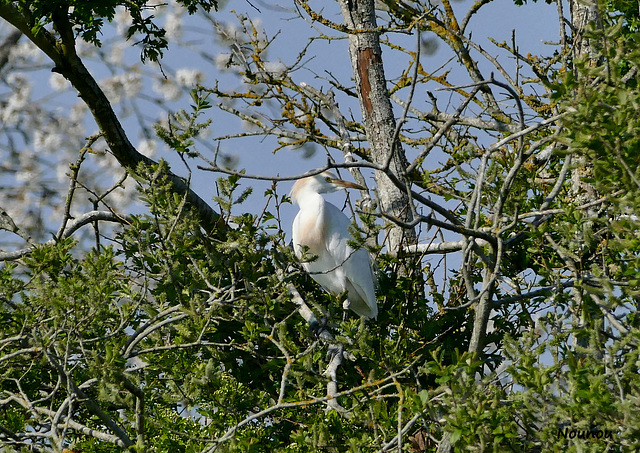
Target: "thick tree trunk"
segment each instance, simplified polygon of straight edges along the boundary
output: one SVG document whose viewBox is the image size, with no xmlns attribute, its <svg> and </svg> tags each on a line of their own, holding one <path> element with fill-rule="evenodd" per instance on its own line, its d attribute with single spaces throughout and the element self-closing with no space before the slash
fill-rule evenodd
<svg viewBox="0 0 640 453">
<path fill-rule="evenodd" d="M 404 173 L 408 163 L 400 142 L 395 136 L 396 122 L 387 88 L 380 44 L 375 15 L 374 0 L 339 0 L 342 14 L 346 26 L 352 31 L 349 35 L 349 51 L 367 137 L 370 148 L 372 162 L 379 165 L 384 165 L 389 161 L 389 171 L 401 181 L 405 180 Z M 401 190 L 382 172 L 376 172 L 376 178 L 379 200 L 383 212 L 403 222 L 411 222 L 413 218 L 409 197 Z M 390 232 L 387 245 L 390 252 L 397 252 L 402 249 L 403 244 L 415 242 L 416 238 L 414 229 L 405 229 L 395 226 Z"/>
<path fill-rule="evenodd" d="M 585 62 L 592 67 L 596 67 L 601 63 L 595 43 L 593 38 L 585 36 L 585 32 L 593 23 L 599 30 L 602 26 L 602 17 L 598 7 L 597 0 L 573 0 L 569 1 L 571 20 L 573 27 L 573 46 L 572 50 L 574 61 L 580 61 Z M 596 200 L 601 197 L 590 181 L 593 176 L 593 166 L 586 156 L 577 156 L 574 160 L 576 166 L 571 176 L 571 194 L 577 205 L 582 205 Z M 573 287 L 571 291 L 574 302 L 575 329 L 580 330 L 593 321 L 593 317 L 602 317 L 601 312 L 589 313 L 589 307 L 583 289 Z M 596 221 L 598 216 L 597 208 L 586 210 L 589 223 Z M 574 336 L 574 346 L 588 347 L 588 339 Z M 580 271 L 581 267 L 576 265 L 574 272 L 574 279 L 579 280 L 583 277 Z"/>
<path fill-rule="evenodd" d="M 573 42 L 572 50 L 574 61 L 586 61 L 595 67 L 598 63 L 597 49 L 595 49 L 591 38 L 585 36 L 585 32 L 591 23 L 595 24 L 599 29 L 602 25 L 602 18 L 597 4 L 597 0 L 570 0 L 570 5 L 571 22 L 573 30 L 572 42 Z M 598 195 L 592 185 L 584 180 L 590 179 L 592 171 L 591 166 L 583 157 L 578 157 L 577 162 L 577 167 L 572 174 L 572 186 L 571 191 L 578 204 L 584 204 L 597 199 Z"/>
<path fill-rule="evenodd" d="M 598 7 L 597 0 L 570 0 L 569 4 L 570 8 L 571 22 L 573 29 L 573 49 L 574 58 L 588 58 L 593 60 L 594 64 L 596 63 L 596 53 L 591 41 L 584 34 L 590 23 L 594 23 L 599 29 L 602 25 L 602 18 Z"/>
</svg>

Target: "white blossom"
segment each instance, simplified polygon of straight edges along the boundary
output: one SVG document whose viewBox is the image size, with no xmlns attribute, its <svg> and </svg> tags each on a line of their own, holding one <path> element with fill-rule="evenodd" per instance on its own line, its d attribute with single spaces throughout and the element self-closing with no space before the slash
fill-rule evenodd
<svg viewBox="0 0 640 453">
<path fill-rule="evenodd" d="M 212 136 L 212 130 L 211 125 L 209 125 L 199 131 L 198 137 L 201 139 L 206 139 Z"/>
<path fill-rule="evenodd" d="M 136 149 L 142 154 L 148 157 L 154 156 L 157 150 L 156 142 L 148 139 L 144 139 L 140 141 Z"/>
<path fill-rule="evenodd" d="M 228 71 L 233 64 L 233 57 L 231 53 L 218 53 L 215 57 L 214 61 L 217 68 L 221 71 Z"/>
<path fill-rule="evenodd" d="M 125 35 L 132 23 L 132 17 L 128 10 L 124 8 L 117 8 L 116 11 L 113 22 L 116 24 L 117 32 L 121 35 Z"/>
<path fill-rule="evenodd" d="M 173 11 L 167 15 L 164 27 L 166 31 L 166 35 L 167 39 L 172 40 L 178 39 L 182 37 L 182 17 L 177 11 Z"/>
<path fill-rule="evenodd" d="M 70 87 L 69 82 L 61 75 L 57 73 L 52 72 L 49 78 L 49 83 L 50 87 L 56 91 L 61 91 L 65 90 Z"/>
<path fill-rule="evenodd" d="M 280 61 L 267 61 L 263 62 L 264 70 L 269 74 L 275 77 L 281 77 L 286 70 L 286 65 Z"/>
<path fill-rule="evenodd" d="M 69 116 L 69 120 L 77 124 L 83 122 L 88 112 L 88 108 L 86 104 L 82 101 L 77 103 L 71 108 Z M 80 129 L 82 128 L 77 128 Z"/>
<path fill-rule="evenodd" d="M 76 39 L 76 51 L 79 56 L 84 58 L 91 57 L 95 56 L 97 52 L 97 48 L 94 44 L 88 43 L 82 39 Z"/>
<path fill-rule="evenodd" d="M 69 162 L 65 160 L 59 160 L 56 166 L 56 175 L 58 182 L 62 183 L 66 181 L 68 178 L 69 170 L 70 170 L 69 166 Z"/>
<path fill-rule="evenodd" d="M 188 87 L 192 87 L 203 82 L 205 77 L 203 73 L 200 70 L 183 68 L 176 71 L 176 80 L 182 85 Z"/>
<path fill-rule="evenodd" d="M 173 101 L 177 100 L 180 96 L 182 92 L 181 87 L 176 83 L 172 81 L 163 78 L 161 79 L 154 79 L 152 87 L 154 91 L 162 96 L 165 100 L 169 101 Z"/>
<path fill-rule="evenodd" d="M 20 41 L 10 49 L 10 60 L 15 61 L 34 60 L 37 62 L 43 60 L 43 54 L 41 50 L 34 44 L 30 41 L 25 39 Z"/>
<path fill-rule="evenodd" d="M 219 35 L 223 40 L 232 42 L 236 43 L 243 34 L 239 27 L 234 23 L 226 23 L 222 25 L 218 24 L 217 28 Z"/>
<path fill-rule="evenodd" d="M 64 137 L 63 139 L 62 131 L 66 128 L 58 127 L 54 124 L 49 127 L 35 130 L 34 135 L 34 148 L 38 151 L 52 152 L 62 147 Z"/>
<path fill-rule="evenodd" d="M 0 120 L 6 125 L 15 126 L 19 121 L 22 113 L 29 108 L 32 89 L 32 84 L 20 73 L 15 72 L 8 75 L 7 82 L 13 89 L 10 95 L 7 97 L 6 104 L 0 115 Z"/>
<path fill-rule="evenodd" d="M 124 60 L 124 55 L 125 49 L 129 47 L 128 42 L 120 42 L 111 46 L 106 59 L 107 62 L 113 65 L 119 65 L 123 64 Z"/>
<path fill-rule="evenodd" d="M 119 103 L 124 99 L 136 96 L 142 88 L 142 79 L 140 74 L 131 71 L 126 73 L 113 76 L 102 81 L 102 87 L 111 102 L 115 103 Z"/>
<path fill-rule="evenodd" d="M 33 151 L 29 150 L 24 150 L 18 155 L 19 163 L 18 170 L 15 175 L 17 182 L 31 182 L 37 177 L 38 173 L 38 169 L 36 165 L 37 159 L 37 155 Z"/>
<path fill-rule="evenodd" d="M 137 194 L 135 182 L 131 178 L 127 178 L 121 186 L 112 191 L 109 195 L 108 200 L 110 207 L 116 211 L 125 211 L 131 203 L 132 201 L 136 199 Z M 116 174 L 118 181 L 121 177 L 121 172 L 117 171 L 113 174 Z"/>
</svg>

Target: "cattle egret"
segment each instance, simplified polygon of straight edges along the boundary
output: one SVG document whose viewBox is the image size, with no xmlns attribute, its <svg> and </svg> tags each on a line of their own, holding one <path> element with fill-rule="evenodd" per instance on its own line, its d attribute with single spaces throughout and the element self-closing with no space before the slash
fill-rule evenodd
<svg viewBox="0 0 640 453">
<path fill-rule="evenodd" d="M 365 249 L 354 250 L 347 242 L 352 239 L 349 231 L 350 219 L 334 205 L 326 201 L 321 194 L 333 192 L 347 188 L 365 189 L 359 185 L 338 179 L 332 172 L 324 172 L 319 174 L 298 180 L 294 185 L 291 191 L 292 200 L 297 203 L 300 209 L 293 223 L 293 243 L 296 256 L 302 260 L 304 252 L 311 260 L 301 263 L 304 268 L 318 284 L 330 293 L 339 294 L 347 291 L 347 300 L 342 304 L 345 309 L 349 308 L 361 317 L 368 318 L 376 318 L 378 313 L 374 284 L 374 277 L 369 256 Z"/>
</svg>

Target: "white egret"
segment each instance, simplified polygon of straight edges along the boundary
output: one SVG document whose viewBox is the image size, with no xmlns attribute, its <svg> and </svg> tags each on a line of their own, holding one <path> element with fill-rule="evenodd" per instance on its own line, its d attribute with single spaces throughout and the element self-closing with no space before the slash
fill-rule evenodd
<svg viewBox="0 0 640 453">
<path fill-rule="evenodd" d="M 298 180 L 294 185 L 291 191 L 292 200 L 297 203 L 300 209 L 293 223 L 293 243 L 296 256 L 301 259 L 306 250 L 307 257 L 318 257 L 301 264 L 315 281 L 330 293 L 339 294 L 347 291 L 347 299 L 343 304 L 343 308 L 349 308 L 362 317 L 367 318 L 376 318 L 378 313 L 374 284 L 374 277 L 369 256 L 366 250 L 362 249 L 355 250 L 346 242 L 352 239 L 349 230 L 350 221 L 346 215 L 335 206 L 325 200 L 321 194 L 333 192 L 346 188 L 365 189 L 359 185 L 338 179 L 333 173 L 327 171 L 316 175 Z"/>
</svg>

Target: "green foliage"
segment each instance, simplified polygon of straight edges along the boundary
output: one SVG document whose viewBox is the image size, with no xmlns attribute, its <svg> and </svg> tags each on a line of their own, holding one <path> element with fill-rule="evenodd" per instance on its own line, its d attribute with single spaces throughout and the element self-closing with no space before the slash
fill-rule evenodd
<svg viewBox="0 0 640 453">
<path fill-rule="evenodd" d="M 635 397 L 627 397 L 638 392 L 638 381 L 634 375 L 637 369 L 637 349 L 629 345 L 629 339 L 612 342 L 603 349 L 594 341 L 586 348 L 573 352 L 561 340 L 567 340 L 569 333 L 561 323 L 549 318 L 540 325 L 542 330 L 529 332 L 524 337 L 525 342 L 505 341 L 505 349 L 511 364 L 507 371 L 514 377 L 514 384 L 522 387 L 522 391 L 515 393 L 511 398 L 518 407 L 522 425 L 530 428 L 526 438 L 529 445 L 534 445 L 541 451 L 603 451 L 608 447 L 618 451 L 632 451 L 638 448 L 636 428 L 637 408 Z M 551 342 L 540 341 L 554 330 L 563 332 Z M 565 431 L 582 432 L 583 436 L 564 436 Z M 634 330 L 630 335 L 636 339 L 639 331 Z M 540 362 L 543 356 L 547 357 L 544 364 Z M 604 364 L 603 357 L 609 357 Z"/>
<path fill-rule="evenodd" d="M 142 62 L 148 59 L 155 61 L 162 57 L 163 52 L 168 46 L 165 30 L 154 22 L 154 16 L 147 12 L 156 7 L 148 5 L 148 0 L 132 0 L 123 2 L 118 0 L 46 0 L 30 1 L 20 0 L 17 4 L 22 14 L 30 20 L 32 31 L 36 34 L 43 28 L 51 24 L 58 27 L 62 21 L 67 22 L 74 28 L 83 40 L 97 46 L 101 46 L 100 36 L 105 20 L 109 22 L 113 20 L 117 8 L 124 8 L 132 16 L 132 23 L 127 32 L 127 39 L 134 38 L 139 40 L 135 43 L 142 46 L 141 56 Z M 194 14 L 199 7 L 207 11 L 218 7 L 216 0 L 177 0 L 188 9 L 189 14 Z"/>
<path fill-rule="evenodd" d="M 29 415 L 29 404 L 39 407 L 41 395 L 47 394 L 47 406 L 56 407 L 72 395 L 68 385 L 50 389 L 45 383 L 68 379 L 85 390 L 88 398 L 135 440 L 134 420 L 141 417 L 144 435 L 158 451 L 202 451 L 206 439 L 219 437 L 253 412 L 274 406 L 280 398 L 286 406 L 238 430 L 223 451 L 317 451 L 320 447 L 362 452 L 380 445 L 379 431 L 394 437 L 399 397 L 407 414 L 425 407 L 416 393 L 434 383 L 428 374 L 413 375 L 421 360 L 437 347 L 438 335 L 457 319 L 432 318 L 424 303 L 415 300 L 417 290 L 409 278 L 396 275 L 397 259 L 386 262 L 381 283 L 384 293 L 382 322 L 365 324 L 351 317 L 334 326 L 339 341 L 349 344 L 350 363 L 340 369 L 340 389 L 362 388 L 338 399 L 353 415 L 349 418 L 326 412 L 324 404 L 313 401 L 326 395 L 326 346 L 319 343 L 292 303 L 285 283 L 292 282 L 310 299 L 329 307 L 340 304 L 320 291 L 309 278 L 297 272 L 286 274 L 294 255 L 283 243 L 282 232 L 268 233 L 265 225 L 250 214 L 231 215 L 246 196 L 236 194 L 238 177 L 219 179 L 221 214 L 235 224 L 220 237 L 206 237 L 181 197 L 174 194 L 166 177 L 167 165 L 141 170 L 150 183 L 140 190 L 150 214 L 135 217 L 116 238 L 116 247 L 104 247 L 78 258 L 71 239 L 36 249 L 23 262 L 24 281 L 14 275 L 20 267 L 12 265 L 1 270 L 3 344 L 2 398 L 22 387 L 24 402 L 11 402 L 1 414 L 2 424 L 19 433 L 36 423 Z M 103 423 L 82 399 L 75 402 L 64 414 L 92 429 L 103 431 Z M 113 445 L 72 430 L 65 436 L 77 449 L 89 451 L 118 451 Z M 141 393 L 145 405 L 142 414 L 137 402 Z"/>
<path fill-rule="evenodd" d="M 169 148 L 179 153 L 183 153 L 190 157 L 195 157 L 199 155 L 193 148 L 195 140 L 200 134 L 205 129 L 210 125 L 211 119 L 201 123 L 196 121 L 206 110 L 211 108 L 211 104 L 207 100 L 209 94 L 205 95 L 200 91 L 194 88 L 190 93 L 193 103 L 191 105 L 192 113 L 181 110 L 171 116 L 167 128 L 157 123 L 155 126 L 155 131 L 158 137 L 165 142 Z"/>
<path fill-rule="evenodd" d="M 24 449 L 36 444 L 91 452 L 140 451 L 201 451 L 212 446 L 227 452 L 431 451 L 446 434 L 457 451 L 638 451 L 640 319 L 637 315 L 640 267 L 637 211 L 640 207 L 638 86 L 632 70 L 640 64 L 637 40 L 622 25 L 608 30 L 601 49 L 604 65 L 575 61 L 551 87 L 553 100 L 564 114 L 559 142 L 563 147 L 544 160 L 520 159 L 536 142 L 552 143 L 552 132 L 542 127 L 528 135 L 521 150 L 509 145 L 487 154 L 462 139 L 452 147 L 442 167 L 416 174 L 416 183 L 429 194 L 460 202 L 448 212 L 458 227 L 474 224 L 475 231 L 490 231 L 496 243 L 478 240 L 463 272 L 452 271 L 449 263 L 427 266 L 421 257 L 388 256 L 375 247 L 379 277 L 379 318 L 366 323 L 341 309 L 341 297 L 324 293 L 301 271 L 281 229 L 279 210 L 289 199 L 279 194 L 276 183 L 264 194 L 268 204 L 260 216 L 243 210 L 252 189 L 242 189 L 241 174 L 217 179 L 215 201 L 227 228 L 206 235 L 184 197 L 173 191 L 166 162 L 138 169 L 141 196 L 148 213 L 131 217 L 109 246 L 83 252 L 73 239 L 54 241 L 30 251 L 21 259 L 0 269 L 0 420 L 2 440 Z M 182 156 L 197 157 L 196 138 L 209 123 L 199 119 L 210 106 L 207 96 L 193 90 L 191 111 L 174 114 L 169 126 L 155 129 L 162 140 Z M 493 353 L 468 355 L 478 302 L 471 294 L 491 273 L 501 281 L 490 288 L 493 330 L 483 338 Z M 116 3 L 87 2 L 68 13 L 80 36 L 97 45 L 103 18 L 111 20 Z M 144 14 L 142 2 L 125 6 L 139 9 L 133 16 L 149 58 L 159 57 L 165 34 Z M 598 194 L 597 202 L 585 207 L 568 180 L 561 180 L 554 200 L 550 195 L 571 157 L 575 171 Z M 325 315 L 332 341 L 320 340 L 299 314 L 291 284 L 320 320 Z M 335 371 L 338 395 L 331 398 L 345 411 L 328 410 L 329 346 L 343 345 L 342 365 Z M 40 27 L 57 20 L 61 5 L 37 1 L 29 9 Z M 385 1 L 396 19 L 408 22 L 415 9 Z M 378 232 L 373 214 L 362 216 L 368 231 Z M 354 227 L 354 246 L 369 246 Z M 446 286 L 435 283 L 435 272 L 445 273 Z M 183 2 L 192 10 L 202 2 Z M 502 204 L 499 220 L 492 208 Z M 480 174 L 478 160 L 487 163 Z"/>
<path fill-rule="evenodd" d="M 608 11 L 616 17 L 620 17 L 622 19 L 625 32 L 630 34 L 640 32 L 640 10 L 637 4 L 634 0 L 608 0 L 605 4 Z"/>
<path fill-rule="evenodd" d="M 594 68 L 578 62 L 581 77 L 568 79 L 566 84 L 580 93 L 577 98 L 567 100 L 565 107 L 569 113 L 564 122 L 566 132 L 562 137 L 571 152 L 586 159 L 591 165 L 590 181 L 598 193 L 607 195 L 608 202 L 600 211 L 597 219 L 586 217 L 580 212 L 573 212 L 564 235 L 568 236 L 574 231 L 580 230 L 580 244 L 567 244 L 570 249 L 599 254 L 605 266 L 589 267 L 596 278 L 630 282 L 629 286 L 621 288 L 623 294 L 632 297 L 637 293 L 640 264 L 638 256 L 640 243 L 637 236 L 638 219 L 635 215 L 640 208 L 640 180 L 638 170 L 638 148 L 640 144 L 640 94 L 633 78 L 626 78 L 630 67 L 637 67 L 640 59 L 636 37 L 623 35 L 619 25 L 608 31 L 604 39 L 607 43 L 601 50 L 606 61 L 605 66 Z M 591 86 L 592 80 L 601 80 L 596 91 Z"/>
</svg>

